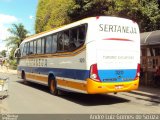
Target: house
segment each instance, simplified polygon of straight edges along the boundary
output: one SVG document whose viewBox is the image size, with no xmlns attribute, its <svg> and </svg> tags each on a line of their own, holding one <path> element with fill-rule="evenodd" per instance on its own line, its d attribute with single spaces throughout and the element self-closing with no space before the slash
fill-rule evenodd
<svg viewBox="0 0 160 120">
<path fill-rule="evenodd" d="M 153 81 L 153 76 L 156 69 L 156 67 L 160 66 L 160 30 L 155 31 L 142 33 L 141 34 L 141 64 L 142 76 L 140 82 L 140 83 L 149 86 L 147 85 L 152 85 Z"/>
</svg>

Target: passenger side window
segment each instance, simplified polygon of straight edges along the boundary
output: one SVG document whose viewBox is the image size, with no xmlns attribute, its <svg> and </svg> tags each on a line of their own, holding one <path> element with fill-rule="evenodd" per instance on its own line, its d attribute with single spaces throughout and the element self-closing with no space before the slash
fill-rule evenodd
<svg viewBox="0 0 160 120">
<path fill-rule="evenodd" d="M 79 46 L 78 47 L 82 45 L 83 43 L 84 45 L 86 34 L 86 26 L 84 24 L 82 27 L 81 25 L 78 29 L 78 40 L 77 40 L 79 44 Z"/>
<path fill-rule="evenodd" d="M 41 54 L 41 39 L 38 39 L 37 42 L 37 54 Z"/>
<path fill-rule="evenodd" d="M 42 49 L 41 53 L 44 54 L 45 52 L 45 38 L 42 38 L 41 41 L 41 49 Z"/>
<path fill-rule="evenodd" d="M 47 36 L 46 39 L 46 53 L 51 53 L 52 51 L 52 36 Z"/>
<path fill-rule="evenodd" d="M 64 31 L 63 42 L 64 50 L 62 51 L 69 51 L 69 30 L 65 30 L 67 31 Z"/>
<path fill-rule="evenodd" d="M 30 49 L 29 54 L 33 54 L 33 49 L 34 51 L 33 46 L 33 42 L 34 41 L 30 42 Z"/>
<path fill-rule="evenodd" d="M 63 43 L 63 32 L 59 32 L 58 34 L 57 43 L 57 50 L 61 52 L 63 52 L 64 48 Z"/>
<path fill-rule="evenodd" d="M 52 53 L 56 53 L 57 51 L 57 34 L 55 34 L 51 37 L 53 37 L 52 46 Z"/>
<path fill-rule="evenodd" d="M 70 51 L 72 51 L 78 48 L 84 44 L 86 35 L 86 25 L 82 25 L 82 26 L 77 27 L 70 30 Z"/>
<path fill-rule="evenodd" d="M 30 44 L 31 43 L 27 42 L 27 48 L 26 55 L 29 55 L 30 48 Z"/>
<path fill-rule="evenodd" d="M 34 45 L 33 49 L 33 53 L 36 54 L 37 52 L 36 53 L 37 45 L 37 41 L 35 41 L 37 40 L 33 41 Z"/>
<path fill-rule="evenodd" d="M 78 30 L 77 28 L 74 28 L 70 30 L 70 51 L 75 50 L 76 49 L 76 45 L 75 43 L 77 40 L 77 36 L 78 38 L 77 34 Z"/>
<path fill-rule="evenodd" d="M 25 43 L 24 46 L 22 56 L 26 56 L 27 54 L 27 43 Z"/>
<path fill-rule="evenodd" d="M 82 25 L 68 30 L 62 31 L 64 32 L 59 32 L 58 35 L 57 43 L 58 49 L 59 52 L 72 51 L 78 48 L 84 44 L 86 35 L 86 25 Z"/>
<path fill-rule="evenodd" d="M 31 54 L 42 54 L 46 53 L 46 54 L 59 52 L 66 52 L 75 50 L 82 46 L 84 44 L 86 35 L 87 25 L 85 24 L 86 25 L 82 25 L 66 30 L 62 31 L 58 33 L 54 33 L 53 35 L 49 35 L 43 38 L 40 38 L 36 40 L 29 42 L 25 43 L 24 46 L 22 53 L 22 56 L 25 56 Z"/>
<path fill-rule="evenodd" d="M 23 47 L 24 47 L 22 43 L 20 46 L 20 57 L 23 57 Z"/>
<path fill-rule="evenodd" d="M 58 33 L 58 51 L 62 52 L 67 51 L 68 51 L 69 47 L 69 30 L 68 30 Z"/>
</svg>

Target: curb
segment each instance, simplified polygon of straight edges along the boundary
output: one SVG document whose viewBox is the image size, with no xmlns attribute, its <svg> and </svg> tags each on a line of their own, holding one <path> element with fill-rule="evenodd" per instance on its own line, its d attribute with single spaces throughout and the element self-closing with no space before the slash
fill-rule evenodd
<svg viewBox="0 0 160 120">
<path fill-rule="evenodd" d="M 150 100 L 150 101 L 158 103 L 160 103 L 160 89 L 151 88 L 145 87 L 140 87 L 139 90 L 130 91 L 129 93 L 143 97 L 151 99 Z"/>
<path fill-rule="evenodd" d="M 138 91 L 132 91 L 128 93 L 131 93 L 143 96 L 149 97 L 155 99 L 159 99 L 160 101 L 160 96 L 155 95 L 146 93 L 142 93 Z"/>
</svg>

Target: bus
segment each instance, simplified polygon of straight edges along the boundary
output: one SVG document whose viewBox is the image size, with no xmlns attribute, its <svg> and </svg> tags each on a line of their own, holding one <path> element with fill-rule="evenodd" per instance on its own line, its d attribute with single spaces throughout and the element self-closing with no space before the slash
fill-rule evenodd
<svg viewBox="0 0 160 120">
<path fill-rule="evenodd" d="M 133 90 L 138 89 L 139 84 L 140 68 L 140 39 L 139 28 L 136 22 L 131 20 L 117 17 L 105 16 L 98 16 L 96 17 L 92 17 L 81 20 L 52 30 L 36 34 L 27 38 L 21 43 L 19 48 L 15 52 L 15 57 L 19 58 L 18 71 L 18 76 L 22 78 L 26 82 L 30 81 L 48 86 L 51 94 L 58 95 L 59 91 L 66 91 L 84 93 L 88 94 L 111 93 L 124 92 Z"/>
</svg>

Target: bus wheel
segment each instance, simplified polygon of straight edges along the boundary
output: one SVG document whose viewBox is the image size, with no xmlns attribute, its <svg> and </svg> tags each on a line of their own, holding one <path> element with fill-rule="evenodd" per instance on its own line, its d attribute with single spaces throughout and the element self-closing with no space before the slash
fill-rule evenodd
<svg viewBox="0 0 160 120">
<path fill-rule="evenodd" d="M 23 71 L 22 74 L 23 83 L 26 84 L 28 83 L 26 79 L 25 73 Z"/>
<path fill-rule="evenodd" d="M 50 93 L 54 95 L 58 95 L 58 93 L 57 84 L 55 79 L 50 79 L 50 85 L 49 83 Z"/>
</svg>

